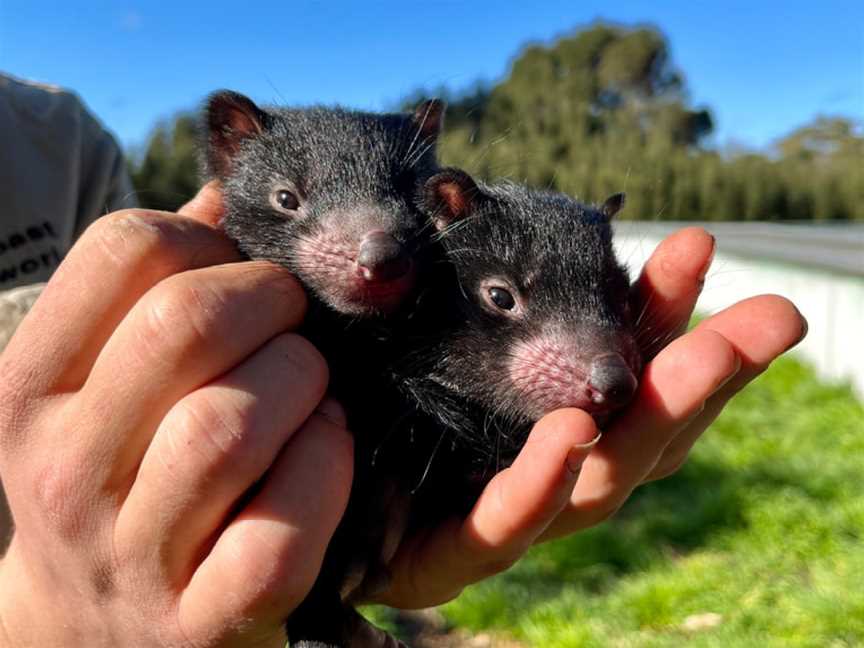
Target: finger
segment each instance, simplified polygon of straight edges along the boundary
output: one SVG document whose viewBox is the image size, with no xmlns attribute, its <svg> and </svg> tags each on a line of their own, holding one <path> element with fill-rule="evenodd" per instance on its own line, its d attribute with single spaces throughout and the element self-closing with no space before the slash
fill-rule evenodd
<svg viewBox="0 0 864 648">
<path fill-rule="evenodd" d="M 118 516 L 115 534 L 115 546 L 139 555 L 139 563 L 155 551 L 160 568 L 174 582 L 190 577 L 194 557 L 245 491 L 261 478 L 290 437 L 318 407 L 327 385 L 327 368 L 323 359 L 309 342 L 294 334 L 284 334 L 273 339 L 240 366 L 181 400 L 162 421 L 137 473 L 134 484 Z"/>
<path fill-rule="evenodd" d="M 764 295 L 742 301 L 701 322 L 695 329 L 713 331 L 723 336 L 735 350 L 742 363 L 740 371 L 727 383 L 707 400 L 704 410 L 676 436 L 667 448 L 658 464 L 647 479 L 658 479 L 673 473 L 685 460 L 690 450 L 701 435 L 716 418 L 731 398 L 759 375 L 766 370 L 773 360 L 799 343 L 807 335 L 807 321 L 790 301 L 782 297 L 771 295 Z"/>
<path fill-rule="evenodd" d="M 81 449 L 108 459 L 100 463 L 111 471 L 102 477 L 94 473 L 89 481 L 97 487 L 122 490 L 131 485 L 130 481 L 158 424 L 172 406 L 184 396 L 236 366 L 277 334 L 298 327 L 305 312 L 305 296 L 299 283 L 284 269 L 263 261 L 206 268 L 176 275 L 162 282 L 139 301 L 113 334 L 98 357 L 85 386 L 75 398 L 76 408 L 99 434 L 86 430 L 80 431 L 77 443 Z"/>
<path fill-rule="evenodd" d="M 590 451 L 599 440 L 597 428 L 590 416 L 579 410 L 560 410 L 551 413 L 537 423 L 524 448 L 511 467 L 502 471 L 489 483 L 466 521 L 464 531 L 466 544 L 479 556 L 488 556 L 495 562 L 514 560 L 520 556 L 567 502 L 582 466 Z"/>
<path fill-rule="evenodd" d="M 291 439 L 266 477 L 260 491 L 226 528 L 193 576 L 182 595 L 178 612 L 180 621 L 189 636 L 204 636 L 216 619 L 238 628 L 252 618 L 264 625 L 281 628 L 285 618 L 302 601 L 318 574 L 327 545 L 346 507 L 352 476 L 352 439 L 344 429 L 322 416 L 315 415 Z"/>
<path fill-rule="evenodd" d="M 656 465 L 664 449 L 680 430 L 702 410 L 706 397 L 715 392 L 739 370 L 740 362 L 734 350 L 724 337 L 711 330 L 690 332 L 668 346 L 645 369 L 635 401 L 613 425 L 586 461 L 568 506 L 544 534 L 543 539 L 558 537 L 595 524 L 613 514 Z"/>
<path fill-rule="evenodd" d="M 201 222 L 214 227 L 219 225 L 224 215 L 224 207 L 220 181 L 212 180 L 201 187 L 195 197 L 178 209 L 178 214 Z"/>
<path fill-rule="evenodd" d="M 329 395 L 322 399 L 315 411 L 316 414 L 322 416 L 338 426 L 347 428 L 347 416 L 345 411 L 341 404 Z"/>
<path fill-rule="evenodd" d="M 580 410 L 566 409 L 551 413 L 537 423 L 523 449 L 512 466 L 500 472 L 487 486 L 466 521 L 453 520 L 426 535 L 410 540 L 391 564 L 394 580 L 382 600 L 404 607 L 418 607 L 441 603 L 454 597 L 467 585 L 504 570 L 523 554 L 567 503 L 582 465 L 599 438 L 596 427 L 590 416 Z"/>
<path fill-rule="evenodd" d="M 673 234 L 662 241 L 646 263 L 639 278 L 633 287 L 633 308 L 637 340 L 646 358 L 651 359 L 670 341 L 681 334 L 686 328 L 704 283 L 704 279 L 713 258 L 716 239 L 700 227 L 688 227 Z"/>
<path fill-rule="evenodd" d="M 141 296 L 162 279 L 182 271 L 238 260 L 238 254 L 229 240 L 217 231 L 193 220 L 166 213 L 137 210 L 125 210 L 98 219 L 85 233 L 61 264 L 3 357 L 3 379 L 24 387 L 32 394 L 77 390 L 83 383 L 99 352 L 113 330 Z"/>
</svg>

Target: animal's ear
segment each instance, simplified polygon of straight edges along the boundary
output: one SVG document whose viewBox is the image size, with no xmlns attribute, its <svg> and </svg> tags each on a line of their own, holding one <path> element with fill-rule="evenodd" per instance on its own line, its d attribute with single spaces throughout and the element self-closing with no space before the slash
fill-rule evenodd
<svg viewBox="0 0 864 648">
<path fill-rule="evenodd" d="M 446 109 L 446 103 L 441 100 L 433 98 L 422 102 L 415 108 L 412 118 L 418 128 L 420 136 L 424 139 L 436 140 L 440 133 L 443 127 L 444 116 Z"/>
<path fill-rule="evenodd" d="M 607 218 L 611 218 L 619 212 L 624 206 L 626 197 L 624 193 L 617 193 L 607 198 L 600 208 L 601 213 L 605 215 Z"/>
<path fill-rule="evenodd" d="M 206 124 L 207 130 L 206 155 L 209 173 L 213 177 L 224 179 L 230 174 L 232 163 L 244 139 L 258 136 L 266 127 L 268 115 L 246 96 L 235 92 L 224 90 L 211 94 L 206 105 Z"/>
<path fill-rule="evenodd" d="M 431 217 L 438 230 L 442 230 L 452 223 L 469 215 L 477 206 L 483 194 L 472 178 L 462 170 L 454 168 L 445 169 L 431 177 L 426 183 L 424 189 L 424 207 Z"/>
</svg>

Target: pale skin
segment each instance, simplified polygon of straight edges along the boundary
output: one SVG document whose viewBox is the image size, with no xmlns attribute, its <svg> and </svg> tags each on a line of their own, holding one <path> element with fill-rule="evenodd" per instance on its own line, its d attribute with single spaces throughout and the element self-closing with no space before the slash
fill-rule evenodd
<svg viewBox="0 0 864 648">
<path fill-rule="evenodd" d="M 323 358 L 294 331 L 303 319 L 306 297 L 286 270 L 260 262 L 242 262 L 215 225 L 220 217 L 218 188 L 210 185 L 176 215 L 141 211 L 116 213 L 99 220 L 74 247 L 0 360 L 0 467 L 17 530 L 0 567 L 0 644 L 10 646 L 284 646 L 283 621 L 311 588 L 328 542 L 346 506 L 352 474 L 352 443 L 340 405 L 325 397 L 328 375 Z M 559 410 L 539 421 L 518 460 L 490 483 L 467 520 L 455 520 L 406 543 L 397 555 L 393 585 L 380 600 L 399 607 L 427 606 L 449 600 L 467 585 L 508 567 L 536 542 L 576 532 L 609 518 L 639 484 L 673 473 L 727 400 L 803 336 L 807 325 L 792 304 L 781 297 L 764 296 L 737 303 L 666 346 L 647 367 L 634 405 L 592 446 L 598 432 L 590 417 L 577 410 Z M 655 252 L 637 286 L 638 299 L 663 330 L 676 335 L 690 315 L 714 246 L 705 232 L 692 227 L 668 238 Z"/>
</svg>

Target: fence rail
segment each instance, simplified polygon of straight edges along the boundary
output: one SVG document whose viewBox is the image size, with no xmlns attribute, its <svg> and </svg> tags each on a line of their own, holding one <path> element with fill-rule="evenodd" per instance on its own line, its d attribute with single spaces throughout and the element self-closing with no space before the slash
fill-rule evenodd
<svg viewBox="0 0 864 648">
<path fill-rule="evenodd" d="M 835 380 L 849 380 L 860 397 L 864 397 L 864 224 L 820 225 L 722 222 L 692 223 L 622 221 L 616 225 L 616 243 L 621 257 L 636 274 L 657 244 L 667 235 L 687 225 L 701 225 L 717 238 L 717 252 L 697 308 L 704 313 L 716 312 L 746 297 L 767 293 L 781 294 L 792 300 L 809 321 L 808 337 L 797 349 L 797 353 L 813 364 L 822 377 Z"/>
</svg>

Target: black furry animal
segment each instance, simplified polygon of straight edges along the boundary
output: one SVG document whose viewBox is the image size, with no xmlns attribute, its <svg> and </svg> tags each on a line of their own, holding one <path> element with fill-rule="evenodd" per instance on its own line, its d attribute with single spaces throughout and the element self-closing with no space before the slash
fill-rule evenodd
<svg viewBox="0 0 864 648">
<path fill-rule="evenodd" d="M 479 185 L 461 171 L 449 168 L 428 180 L 421 201 L 440 233 L 438 244 L 446 262 L 436 264 L 425 282 L 411 317 L 390 340 L 400 349 L 389 367 L 389 384 L 381 391 L 386 400 L 373 410 L 353 412 L 359 430 L 385 430 L 381 433 L 361 433 L 355 446 L 357 471 L 349 510 L 331 546 L 316 598 L 317 608 L 329 622 L 329 634 L 321 646 L 396 646 L 400 644 L 363 623 L 351 606 L 387 585 L 387 564 L 404 536 L 419 532 L 449 517 L 466 515 L 489 479 L 517 456 L 534 422 L 547 412 L 563 407 L 578 407 L 591 413 L 601 424 L 630 400 L 636 389 L 641 360 L 634 337 L 628 303 L 630 279 L 613 252 L 610 219 L 623 205 L 623 194 L 617 194 L 595 209 L 560 194 L 533 190 L 513 184 Z"/>
<path fill-rule="evenodd" d="M 413 202 L 417 186 L 437 170 L 435 146 L 443 119 L 444 105 L 435 99 L 421 103 L 413 114 L 374 114 L 335 108 L 260 108 L 244 95 L 223 90 L 212 95 L 207 102 L 205 160 L 208 177 L 221 179 L 226 211 L 223 228 L 249 258 L 278 262 L 293 271 L 308 289 L 314 301 L 337 313 L 359 318 L 381 316 L 394 312 L 412 292 L 418 275 L 415 253 L 426 221 Z"/>
<path fill-rule="evenodd" d="M 430 178 L 425 189 L 425 203 L 441 232 L 440 241 L 449 264 L 438 268 L 438 275 L 430 280 L 425 306 L 414 315 L 419 328 L 433 322 L 402 356 L 408 359 L 397 368 L 394 380 L 406 395 L 406 399 L 435 420 L 468 453 L 492 462 L 496 470 L 516 457 L 532 424 L 549 411 L 567 406 L 583 409 L 602 422 L 632 398 L 641 364 L 629 311 L 629 276 L 614 254 L 610 219 L 623 207 L 624 194 L 615 194 L 599 207 L 584 205 L 563 194 L 532 189 L 515 184 L 481 185 L 459 170 L 448 169 Z M 423 317 L 424 310 L 439 315 Z"/>
</svg>

